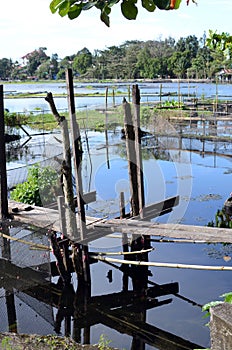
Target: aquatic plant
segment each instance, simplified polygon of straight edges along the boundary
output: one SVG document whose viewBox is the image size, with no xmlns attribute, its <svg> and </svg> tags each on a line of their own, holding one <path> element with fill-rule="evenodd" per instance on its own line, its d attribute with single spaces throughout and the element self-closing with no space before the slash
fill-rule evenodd
<svg viewBox="0 0 232 350">
<path fill-rule="evenodd" d="M 232 228 L 232 223 L 231 216 L 227 214 L 224 208 L 220 209 L 218 209 L 215 215 L 215 223 L 213 220 L 209 222 L 208 222 L 207 226 L 211 227 L 226 228 Z"/>
</svg>

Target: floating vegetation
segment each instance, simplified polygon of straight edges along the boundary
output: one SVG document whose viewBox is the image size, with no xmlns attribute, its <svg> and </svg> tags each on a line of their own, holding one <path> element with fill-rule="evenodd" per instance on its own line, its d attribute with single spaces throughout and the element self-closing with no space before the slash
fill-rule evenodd
<svg viewBox="0 0 232 350">
<path fill-rule="evenodd" d="M 201 201 L 199 202 L 214 200 L 221 200 L 222 198 L 222 196 L 218 194 L 209 194 L 205 195 L 201 195 L 197 197 L 194 199 L 192 200 Z"/>
</svg>

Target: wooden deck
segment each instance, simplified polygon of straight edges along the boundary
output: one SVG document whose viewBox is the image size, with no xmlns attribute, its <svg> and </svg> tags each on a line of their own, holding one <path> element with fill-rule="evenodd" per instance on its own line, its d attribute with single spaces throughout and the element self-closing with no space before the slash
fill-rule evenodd
<svg viewBox="0 0 232 350">
<path fill-rule="evenodd" d="M 113 233 L 122 233 L 155 236 L 160 238 L 173 239 L 180 239 L 195 243 L 199 242 L 214 243 L 232 243 L 232 229 L 218 228 L 203 226 L 198 226 L 178 224 L 161 224 L 143 220 L 133 219 L 101 219 L 86 216 L 86 222 L 87 230 L 86 235 L 86 239 L 81 241 L 74 241 L 78 243 L 85 244 Z M 40 207 L 30 206 L 10 200 L 9 203 L 9 211 L 13 216 L 14 220 L 32 225 L 38 227 L 50 229 L 59 232 L 60 230 L 60 225 L 59 214 L 57 210 Z"/>
</svg>

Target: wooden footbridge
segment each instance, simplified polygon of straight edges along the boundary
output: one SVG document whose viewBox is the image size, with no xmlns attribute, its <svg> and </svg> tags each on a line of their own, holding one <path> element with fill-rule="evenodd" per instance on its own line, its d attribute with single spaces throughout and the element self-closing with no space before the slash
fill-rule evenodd
<svg viewBox="0 0 232 350">
<path fill-rule="evenodd" d="M 213 227 L 179 224 L 169 223 L 165 224 L 148 221 L 147 216 L 143 219 L 133 218 L 125 218 L 109 219 L 92 217 L 86 216 L 86 236 L 84 240 L 78 239 L 73 242 L 80 244 L 87 244 L 92 241 L 99 239 L 105 236 L 112 236 L 113 233 L 133 235 L 152 236 L 157 237 L 160 241 L 165 240 L 186 242 L 187 243 L 232 243 L 232 238 L 231 229 Z M 9 200 L 9 213 L 13 216 L 14 220 L 30 225 L 42 228 L 46 228 L 57 232 L 61 232 L 61 227 L 59 211 L 58 210 L 41 207 L 33 206 Z M 149 211 L 149 218 L 153 211 L 153 217 L 156 217 L 159 209 L 159 215 L 172 209 L 174 205 L 178 205 L 178 197 L 171 197 L 165 201 L 154 204 L 148 207 Z M 165 206 L 165 210 L 160 210 L 161 205 Z M 166 207 L 167 203 L 171 206 L 168 208 Z M 169 204 L 173 202 L 173 206 Z M 118 235 L 119 239 L 122 236 Z"/>
</svg>

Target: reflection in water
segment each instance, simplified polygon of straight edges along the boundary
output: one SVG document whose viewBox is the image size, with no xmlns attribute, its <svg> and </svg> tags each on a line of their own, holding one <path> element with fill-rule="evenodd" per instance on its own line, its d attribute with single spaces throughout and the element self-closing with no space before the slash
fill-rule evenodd
<svg viewBox="0 0 232 350">
<path fill-rule="evenodd" d="M 46 271 L 49 267 L 42 258 L 39 265 L 39 254 L 37 251 L 36 267 L 19 267 L 14 262 L 14 256 L 11 256 L 10 247 L 16 245 L 20 248 L 20 244 L 5 242 L 3 238 L 1 244 L 2 256 L 0 260 L 1 268 L 1 289 L 5 290 L 6 311 L 8 319 L 8 327 L 0 331 L 17 332 L 17 327 L 25 332 L 16 317 L 20 308 L 20 304 L 15 305 L 15 296 L 28 305 L 27 318 L 29 317 L 33 309 L 45 320 L 50 323 L 56 333 L 74 337 L 75 341 L 87 344 L 91 343 L 91 327 L 97 324 L 102 324 L 121 333 L 129 335 L 132 339 L 130 349 L 136 350 L 145 349 L 146 344 L 155 349 L 167 350 L 192 349 L 199 346 L 187 340 L 147 323 L 146 318 L 147 311 L 172 303 L 171 295 L 179 295 L 179 284 L 174 282 L 148 287 L 148 277 L 150 273 L 147 267 L 136 266 L 136 270 L 130 268 L 126 270 L 120 267 L 122 273 L 132 278 L 132 290 L 115 292 L 91 297 L 90 288 L 80 284 L 76 287 L 70 282 L 58 278 L 56 283 L 50 282 Z M 51 308 L 55 309 L 54 323 L 50 316 Z M 56 274 L 56 268 L 53 262 L 51 271 Z M 37 243 L 40 239 L 38 234 L 34 237 Z M 43 236 L 43 244 L 46 241 Z M 16 252 L 20 254 L 20 249 Z"/>
</svg>

